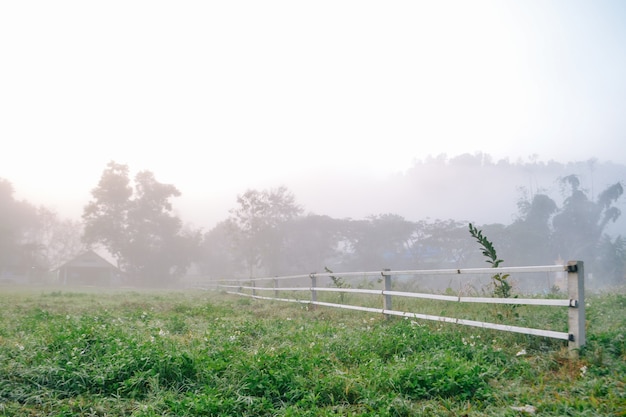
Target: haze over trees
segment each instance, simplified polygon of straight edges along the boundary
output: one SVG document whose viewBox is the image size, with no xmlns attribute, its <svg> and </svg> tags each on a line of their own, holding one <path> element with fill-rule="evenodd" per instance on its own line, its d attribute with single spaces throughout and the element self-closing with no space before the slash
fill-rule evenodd
<svg viewBox="0 0 626 417">
<path fill-rule="evenodd" d="M 12 184 L 7 180 L 0 178 L 0 280 L 11 280 L 25 278 L 34 282 L 41 280 L 44 273 L 58 266 L 63 262 L 80 252 L 84 247 L 81 241 L 82 227 L 79 222 L 71 220 L 63 220 L 54 212 L 42 206 L 37 207 L 26 201 L 16 200 Z"/>
<path fill-rule="evenodd" d="M 130 181 L 128 166 L 110 162 L 104 171 L 97 187 L 92 190 L 93 199 L 84 208 L 83 218 L 85 225 L 84 240 L 90 245 L 101 244 L 117 261 L 119 267 L 139 282 L 148 285 L 163 285 L 172 279 L 183 275 L 190 264 L 197 256 L 200 236 L 198 232 L 185 230 L 180 219 L 172 213 L 171 199 L 181 194 L 173 185 L 159 183 L 150 171 L 141 171 L 134 177 L 134 188 Z"/>
<path fill-rule="evenodd" d="M 626 174 L 626 167 L 592 160 L 565 164 L 558 163 L 493 161 L 487 155 L 479 153 L 448 159 L 442 156 L 416 162 L 412 169 L 394 178 L 379 199 L 390 205 L 397 203 L 398 210 L 376 212 L 376 203 L 354 211 L 371 209 L 371 213 L 359 219 L 307 212 L 290 189 L 284 186 L 260 190 L 250 188 L 238 196 L 227 217 L 205 231 L 186 226 L 174 210 L 174 200 L 182 194 L 174 185 L 160 183 L 151 171 L 141 171 L 131 180 L 128 166 L 112 162 L 108 164 L 83 211 L 82 222 L 60 220 L 54 212 L 14 198 L 13 188 L 8 180 L 0 180 L 0 262 L 4 277 L 11 270 L 28 271 L 32 275 L 54 268 L 89 246 L 104 249 L 125 273 L 128 285 L 171 285 L 189 271 L 210 278 L 291 275 L 332 270 L 429 269 L 485 266 L 467 229 L 470 220 L 493 241 L 506 266 L 553 264 L 560 260 L 584 260 L 591 286 L 626 284 L 626 244 L 620 227 L 623 187 L 620 181 Z M 417 216 L 434 203 L 444 215 L 451 207 L 467 213 L 467 218 Z M 491 222 L 476 221 L 476 217 L 498 219 Z M 406 216 L 407 207 L 414 211 L 416 215 Z"/>
<path fill-rule="evenodd" d="M 296 204 L 294 195 L 283 186 L 276 189 L 259 191 L 255 190 L 248 190 L 243 194 L 237 197 L 237 207 L 231 211 L 231 216 L 228 220 L 237 246 L 243 255 L 243 263 L 249 276 L 253 276 L 258 267 L 264 267 L 266 273 L 273 274 L 279 271 L 278 263 L 280 254 L 284 249 L 283 229 L 288 222 L 292 220 L 302 212 L 302 208 Z"/>
</svg>

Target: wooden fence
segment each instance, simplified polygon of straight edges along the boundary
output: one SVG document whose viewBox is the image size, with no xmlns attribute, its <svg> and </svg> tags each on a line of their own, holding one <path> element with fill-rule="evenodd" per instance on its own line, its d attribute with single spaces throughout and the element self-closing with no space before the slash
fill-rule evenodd
<svg viewBox="0 0 626 417">
<path fill-rule="evenodd" d="M 562 265 L 517 267 L 452 269 L 430 270 L 390 270 L 363 272 L 325 273 L 276 277 L 253 278 L 236 280 L 221 280 L 202 283 L 201 288 L 225 291 L 228 293 L 260 299 L 304 303 L 314 306 L 322 306 L 378 313 L 385 315 L 437 321 L 497 330 L 540 336 L 568 341 L 568 349 L 575 355 L 578 349 L 585 345 L 584 265 L 582 261 L 570 261 Z M 497 273 L 505 274 L 558 273 L 566 274 L 567 298 L 508 298 L 474 297 L 399 291 L 392 290 L 392 282 L 402 276 L 424 277 L 465 275 L 464 274 L 492 276 Z M 447 317 L 420 313 L 394 310 L 393 305 L 393 297 L 405 297 L 464 303 L 477 303 L 568 307 L 568 332 L 563 332 Z M 366 294 L 382 295 L 382 304 L 380 308 L 329 302 L 318 300 L 318 294 L 323 292 Z M 355 288 L 318 285 L 321 278 L 336 278 L 338 275 L 342 278 L 357 277 L 376 277 L 383 287 L 379 289 Z M 305 298 L 282 298 L 278 295 L 282 292 L 298 293 L 303 292 L 309 295 Z M 281 286 L 281 282 L 288 281 L 305 281 L 307 285 Z"/>
</svg>

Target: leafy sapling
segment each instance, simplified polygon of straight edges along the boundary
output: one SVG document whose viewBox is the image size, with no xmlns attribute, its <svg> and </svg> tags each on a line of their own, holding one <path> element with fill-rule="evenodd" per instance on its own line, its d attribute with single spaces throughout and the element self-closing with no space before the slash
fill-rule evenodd
<svg viewBox="0 0 626 417">
<path fill-rule="evenodd" d="M 481 247 L 482 254 L 487 258 L 486 262 L 492 265 L 493 268 L 498 268 L 503 261 L 504 260 L 498 258 L 496 250 L 492 242 L 488 240 L 486 236 L 483 235 L 482 231 L 477 228 L 470 223 L 469 226 L 469 231 L 472 237 L 474 237 Z M 512 286 L 508 279 L 510 276 L 509 274 L 497 273 L 492 276 L 492 281 L 494 288 L 492 294 L 494 297 L 501 298 L 512 298 Z M 510 309 L 507 315 L 511 314 L 516 307 L 516 305 L 509 305 Z M 497 314 L 500 316 L 503 314 L 499 313 Z"/>
<path fill-rule="evenodd" d="M 334 285 L 338 288 L 350 288 L 350 284 L 346 283 L 344 279 L 340 277 L 334 275 L 330 275 L 331 280 L 332 280 Z M 345 294 L 344 292 L 340 292 L 339 299 L 342 304 L 345 300 Z M 325 266 L 324 268 L 326 273 L 333 273 L 333 271 L 329 269 L 329 268 Z"/>
</svg>

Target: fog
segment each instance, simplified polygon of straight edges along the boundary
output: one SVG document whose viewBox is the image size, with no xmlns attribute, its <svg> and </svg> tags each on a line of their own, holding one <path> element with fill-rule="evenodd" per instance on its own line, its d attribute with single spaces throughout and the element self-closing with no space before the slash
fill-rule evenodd
<svg viewBox="0 0 626 417">
<path fill-rule="evenodd" d="M 484 152 L 450 157 L 443 154 L 414 162 L 410 169 L 386 177 L 350 176 L 312 179 L 300 182 L 296 179 L 264 188 L 247 188 L 226 200 L 210 200 L 225 209 L 194 213 L 193 195 L 185 199 L 176 184 L 163 183 L 153 171 L 135 171 L 125 164 L 110 162 L 90 191 L 90 196 L 77 208 L 81 217 L 67 219 L 39 202 L 23 200 L 9 180 L 3 178 L 0 202 L 4 252 L 0 262 L 3 281 L 68 283 L 72 276 L 65 265 L 80 261 L 86 255 L 110 270 L 107 275 L 116 279 L 109 285 L 169 286 L 176 282 L 203 281 L 234 277 L 297 275 L 331 268 L 335 271 L 350 271 L 461 268 L 485 266 L 478 247 L 466 230 L 469 222 L 484 230 L 509 266 L 548 265 L 576 259 L 586 262 L 592 289 L 625 284 L 626 254 L 623 188 L 626 166 L 596 159 L 563 163 L 535 158 L 525 161 L 496 160 Z M 429 281 L 431 289 L 444 290 L 448 283 Z M 544 292 L 550 288 L 532 288 L 526 283 L 519 288 Z M 554 281 L 540 277 L 541 285 Z M 103 259 L 87 252 L 94 249 Z M 100 280 L 99 273 L 87 279 Z"/>
<path fill-rule="evenodd" d="M 92 4 L 73 2 L 0 3 L 0 38 L 11 40 L 0 44 L 0 104 L 1 124 L 0 177 L 10 182 L 14 193 L 6 200 L 45 207 L 56 214 L 55 222 L 80 221 L 109 161 L 127 166 L 132 187 L 135 175 L 149 170 L 157 180 L 143 184 L 165 190 L 164 213 L 185 225 L 173 234 L 194 231 L 205 240 L 238 209 L 238 197 L 253 189 L 262 194 L 283 186 L 302 210 L 297 219 L 310 214 L 343 221 L 353 245 L 358 239 L 354 232 L 375 216 L 394 215 L 408 222 L 441 226 L 439 220 L 502 226 L 505 230 L 524 217 L 518 202 L 527 212 L 535 196 L 545 194 L 558 207 L 549 220 L 565 210 L 568 194 L 582 192 L 596 212 L 610 208 L 625 211 L 622 197 L 605 207 L 597 201 L 602 191 L 624 179 L 626 123 L 626 49 L 626 5 L 620 1 L 505 2 L 488 0 L 451 2 L 400 2 L 393 5 L 355 1 L 302 4 L 284 1 L 224 3 L 191 2 L 184 5 L 145 1 Z M 621 245 L 618 236 L 626 234 L 625 219 L 621 215 L 600 228 L 615 250 Z M 52 240 L 51 233 L 18 231 L 16 237 L 35 236 Z M 574 175 L 581 185 L 569 190 L 562 179 Z M 163 184 L 175 186 L 181 196 L 176 195 Z M 93 233 L 93 245 L 104 238 Z M 271 272 L 266 265 L 255 273 Z"/>
<path fill-rule="evenodd" d="M 306 212 L 340 218 L 362 219 L 368 216 L 392 212 L 412 221 L 427 219 L 452 219 L 482 223 L 498 223 L 509 224 L 519 215 L 517 203 L 525 194 L 546 193 L 560 203 L 564 196 L 559 178 L 574 174 L 580 178 L 583 187 L 592 199 L 608 185 L 626 179 L 626 165 L 591 158 L 583 160 L 562 162 L 541 160 L 536 158 L 516 159 L 505 158 L 498 160 L 485 153 L 477 152 L 472 154 L 431 156 L 414 162 L 409 168 L 384 175 L 320 172 L 307 178 L 294 178 L 287 176 L 274 182 L 266 181 L 251 182 L 249 186 L 232 192 L 183 195 L 175 204 L 181 215 L 192 223 L 209 229 L 229 216 L 229 210 L 234 208 L 237 195 L 249 188 L 266 189 L 284 185 L 294 193 L 298 203 L 302 205 Z M 609 227 L 616 234 L 626 234 L 626 220 L 621 217 Z M 616 204 L 626 212 L 626 204 L 619 200 Z"/>
</svg>

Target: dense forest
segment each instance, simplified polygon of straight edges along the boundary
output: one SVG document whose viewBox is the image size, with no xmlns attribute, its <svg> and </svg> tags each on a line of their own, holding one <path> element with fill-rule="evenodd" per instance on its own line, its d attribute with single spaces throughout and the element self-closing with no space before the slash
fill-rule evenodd
<svg viewBox="0 0 626 417">
<path fill-rule="evenodd" d="M 40 282 L 53 279 L 55 267 L 88 249 L 94 249 L 112 260 L 125 274 L 125 285 L 159 286 L 172 284 L 191 271 L 206 278 L 288 275 L 323 271 L 328 268 L 334 271 L 396 269 L 422 269 L 484 266 L 484 261 L 468 231 L 468 222 L 474 222 L 493 242 L 507 266 L 544 265 L 566 260 L 584 260 L 592 288 L 626 284 L 626 247 L 621 209 L 626 166 L 594 160 L 567 163 L 531 161 L 493 161 L 488 155 L 477 153 L 448 158 L 444 155 L 415 162 L 412 168 L 376 185 L 382 205 L 369 204 L 370 213 L 355 218 L 308 212 L 289 188 L 248 189 L 238 195 L 227 217 L 207 230 L 194 227 L 177 216 L 173 201 L 182 193 L 173 185 L 159 182 L 151 171 L 141 171 L 131 178 L 129 166 L 111 162 L 104 169 L 99 182 L 91 191 L 91 200 L 85 202 L 81 220 L 63 219 L 51 209 L 16 199 L 10 179 L 0 179 L 0 279 Z M 355 193 L 355 214 L 365 210 Z M 449 214 L 466 213 L 461 219 Z"/>
</svg>

